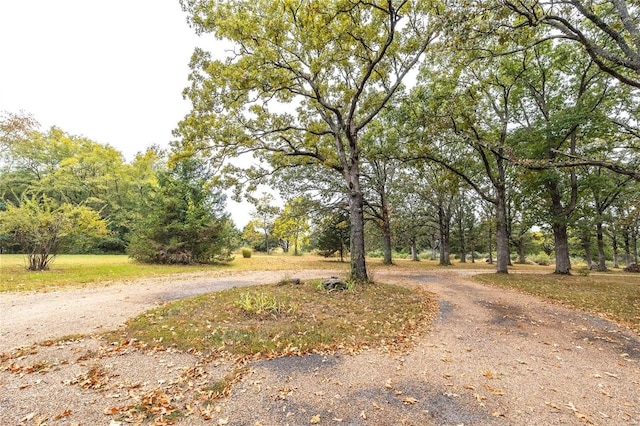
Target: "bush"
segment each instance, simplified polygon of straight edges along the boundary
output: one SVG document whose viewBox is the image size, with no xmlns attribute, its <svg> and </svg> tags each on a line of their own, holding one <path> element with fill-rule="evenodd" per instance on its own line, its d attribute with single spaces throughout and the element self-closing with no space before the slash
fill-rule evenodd
<svg viewBox="0 0 640 426">
<path fill-rule="evenodd" d="M 547 266 L 554 262 L 553 261 L 553 260 L 550 256 L 543 252 L 539 252 L 538 254 L 532 257 L 531 258 L 532 261 L 537 264 L 543 266 Z"/>
<path fill-rule="evenodd" d="M 377 249 L 372 251 L 371 250 L 368 254 L 368 257 L 375 258 L 382 258 L 384 255 L 382 250 L 381 249 Z"/>
<path fill-rule="evenodd" d="M 252 249 L 250 248 L 242 248 L 241 252 L 243 258 L 251 258 L 252 254 Z"/>
</svg>

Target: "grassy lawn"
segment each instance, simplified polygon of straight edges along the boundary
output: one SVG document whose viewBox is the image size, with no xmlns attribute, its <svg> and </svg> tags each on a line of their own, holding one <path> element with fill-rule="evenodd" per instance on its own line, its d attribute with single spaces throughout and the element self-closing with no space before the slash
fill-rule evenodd
<svg viewBox="0 0 640 426">
<path fill-rule="evenodd" d="M 44 291 L 63 287 L 83 285 L 183 273 L 259 270 L 314 269 L 346 269 L 348 265 L 316 256 L 254 255 L 247 259 L 237 256 L 234 261 L 227 265 L 196 265 L 192 266 L 174 265 L 151 265 L 138 263 L 123 255 L 61 255 L 54 260 L 50 270 L 41 272 L 30 272 L 25 269 L 25 258 L 21 255 L 10 255 L 2 254 L 0 258 L 0 291 Z"/>
<path fill-rule="evenodd" d="M 282 283 L 248 288 L 236 288 L 173 302 L 147 312 L 129 321 L 126 330 L 112 339 L 127 341 L 134 338 L 151 346 L 161 345 L 186 350 L 194 349 L 207 354 L 230 354 L 235 357 L 256 356 L 273 357 L 339 349 L 345 353 L 363 348 L 382 345 L 392 348 L 401 348 L 417 333 L 424 329 L 428 319 L 438 310 L 432 295 L 425 292 L 392 285 L 376 284 L 356 286 L 344 291 L 327 291 L 322 288 L 320 280 L 311 280 L 300 284 Z"/>
<path fill-rule="evenodd" d="M 587 276 L 576 275 L 566 276 L 551 274 L 487 274 L 475 275 L 474 280 L 484 283 L 512 288 L 570 306 L 604 315 L 607 318 L 631 328 L 636 332 L 640 333 L 640 274 L 617 272 L 608 273 L 592 273 Z"/>
<path fill-rule="evenodd" d="M 0 255 L 0 291 L 44 291 L 68 287 L 131 280 L 141 278 L 183 273 L 245 271 L 253 270 L 257 271 L 299 269 L 334 269 L 347 270 L 349 266 L 348 262 L 341 263 L 337 260 L 312 255 L 296 256 L 279 254 L 269 255 L 254 253 L 251 258 L 243 258 L 239 253 L 231 263 L 220 265 L 195 265 L 191 266 L 175 265 L 151 265 L 138 263 L 124 255 L 62 255 L 57 257 L 52 264 L 50 270 L 41 272 L 30 272 L 25 269 L 26 263 L 23 255 Z M 383 265 L 381 259 L 368 259 L 368 266 L 374 279 L 376 269 L 392 268 L 421 269 L 480 269 L 491 271 L 495 266 L 481 262 L 464 264 L 454 261 L 453 266 L 441 267 L 436 261 L 424 260 L 416 263 L 406 259 L 396 259 L 393 266 Z M 526 265 L 513 267 L 522 270 L 544 268 Z"/>
</svg>

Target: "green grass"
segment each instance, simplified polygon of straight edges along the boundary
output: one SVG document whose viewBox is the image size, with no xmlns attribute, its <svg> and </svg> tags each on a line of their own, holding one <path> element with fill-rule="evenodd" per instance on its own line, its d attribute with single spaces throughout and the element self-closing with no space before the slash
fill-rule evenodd
<svg viewBox="0 0 640 426">
<path fill-rule="evenodd" d="M 297 256 L 283 254 L 271 255 L 255 253 L 249 258 L 243 258 L 239 252 L 230 264 L 214 265 L 158 265 L 140 264 L 123 255 L 61 255 L 54 260 L 49 271 L 38 272 L 26 271 L 24 255 L 0 255 L 0 291 L 44 291 L 69 287 L 92 285 L 99 285 L 116 281 L 123 281 L 174 274 L 203 272 L 212 273 L 222 273 L 232 271 L 251 271 L 319 269 L 334 269 L 347 271 L 350 263 L 308 254 Z M 434 269 L 438 270 L 449 269 L 476 269 L 491 271 L 496 267 L 482 262 L 470 263 L 460 263 L 454 260 L 451 266 L 439 266 L 437 261 L 425 260 L 416 262 L 406 259 L 396 259 L 393 266 L 382 265 L 382 259 L 368 259 L 367 264 L 373 279 L 377 269 L 402 268 L 417 270 Z M 537 270 L 553 270 L 553 268 L 527 265 L 515 265 L 512 270 L 518 271 Z"/>
<path fill-rule="evenodd" d="M 125 255 L 60 255 L 54 261 L 50 270 L 39 272 L 27 271 L 24 256 L 2 254 L 0 258 L 0 291 L 43 291 L 68 287 L 128 280 L 181 273 L 237 271 L 258 270 L 313 269 L 346 269 L 348 264 L 325 259 L 317 256 L 307 256 L 265 255 L 255 254 L 250 258 L 236 257 L 234 261 L 227 265 L 195 265 L 191 266 L 175 265 L 153 265 L 137 263 Z"/>
<path fill-rule="evenodd" d="M 152 346 L 160 345 L 186 350 L 195 350 L 208 354 L 231 354 L 238 357 L 258 355 L 268 357 L 323 351 L 341 350 L 347 352 L 374 346 L 402 347 L 413 335 L 421 330 L 438 307 L 427 293 L 398 286 L 375 284 L 356 286 L 350 290 L 327 292 L 322 288 L 318 279 L 299 284 L 276 284 L 260 286 L 251 289 L 237 288 L 173 302 L 147 312 L 129 321 L 123 334 L 111 337 L 120 340 L 136 339 Z M 271 300 L 281 301 L 285 306 L 295 302 L 296 309 L 286 309 L 275 312 L 255 312 L 245 309 L 242 302 L 248 291 L 253 295 L 268 295 Z"/>
<path fill-rule="evenodd" d="M 486 274 L 476 275 L 474 279 L 482 283 L 496 285 L 515 289 L 569 306 L 600 314 L 620 324 L 628 326 L 636 332 L 640 333 L 640 274 L 620 273 L 592 273 L 586 276 L 582 275 L 572 275 L 568 276 L 552 274 Z"/>
</svg>

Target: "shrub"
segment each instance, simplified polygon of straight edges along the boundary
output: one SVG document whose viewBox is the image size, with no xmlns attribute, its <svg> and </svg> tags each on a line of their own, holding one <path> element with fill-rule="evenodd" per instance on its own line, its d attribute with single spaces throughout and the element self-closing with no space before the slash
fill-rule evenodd
<svg viewBox="0 0 640 426">
<path fill-rule="evenodd" d="M 539 253 L 531 258 L 531 260 L 537 264 L 542 266 L 546 266 L 550 265 L 553 261 L 553 260 L 550 256 L 543 252 L 539 252 Z"/>
<path fill-rule="evenodd" d="M 242 248 L 241 252 L 243 258 L 251 258 L 252 254 L 252 249 L 250 248 Z"/>
</svg>

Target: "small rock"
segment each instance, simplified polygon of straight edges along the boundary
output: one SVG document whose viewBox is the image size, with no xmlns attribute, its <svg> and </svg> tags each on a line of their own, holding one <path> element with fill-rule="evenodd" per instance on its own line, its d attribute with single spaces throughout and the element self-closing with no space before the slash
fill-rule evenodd
<svg viewBox="0 0 640 426">
<path fill-rule="evenodd" d="M 346 290 L 347 288 L 347 283 L 343 280 L 336 277 L 331 277 L 323 282 L 322 284 L 324 289 L 329 290 Z"/>
</svg>

